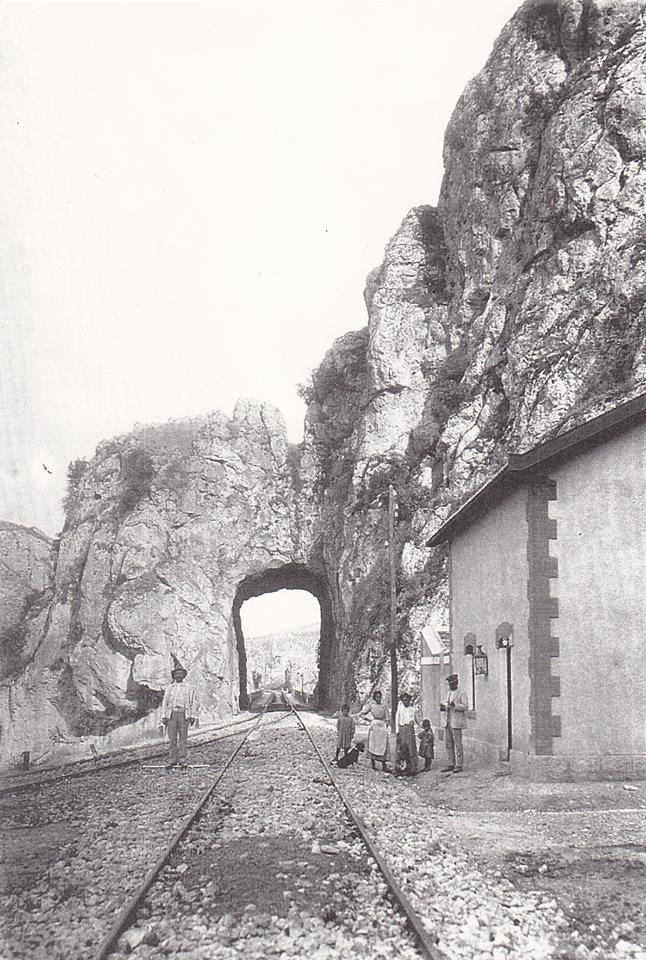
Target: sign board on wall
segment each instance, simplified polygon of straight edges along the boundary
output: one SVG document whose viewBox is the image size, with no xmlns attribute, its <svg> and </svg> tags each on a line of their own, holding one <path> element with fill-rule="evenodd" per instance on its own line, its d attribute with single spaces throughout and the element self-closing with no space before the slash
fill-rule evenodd
<svg viewBox="0 0 646 960">
<path fill-rule="evenodd" d="M 438 657 L 444 653 L 444 644 L 441 638 L 435 629 L 431 624 L 427 624 L 421 631 L 422 641 L 422 663 L 427 655 Z"/>
</svg>

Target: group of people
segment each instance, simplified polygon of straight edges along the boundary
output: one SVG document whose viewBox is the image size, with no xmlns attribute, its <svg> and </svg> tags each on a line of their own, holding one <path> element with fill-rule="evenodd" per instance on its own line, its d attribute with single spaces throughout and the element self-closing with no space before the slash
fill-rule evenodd
<svg viewBox="0 0 646 960">
<path fill-rule="evenodd" d="M 409 693 L 402 693 L 395 715 L 396 757 L 390 758 L 394 766 L 394 772 L 415 775 L 418 771 L 418 757 L 424 760 L 423 772 L 430 770 L 435 753 L 435 737 L 430 721 L 420 718 L 418 708 L 412 705 L 412 699 Z M 447 678 L 449 689 L 446 699 L 439 705 L 443 715 L 444 740 L 447 752 L 447 764 L 441 772 L 460 773 L 463 768 L 463 755 L 462 732 L 466 723 L 467 699 L 459 689 L 459 676 L 451 673 Z M 371 698 L 364 706 L 357 716 L 371 718 L 366 747 L 372 768 L 376 770 L 380 763 L 382 771 L 387 772 L 388 741 L 389 729 L 387 719 L 387 709 L 381 691 L 375 689 Z M 365 746 L 361 743 L 352 744 L 356 731 L 356 725 L 348 704 L 343 704 L 337 723 L 337 746 L 335 760 L 338 766 L 345 767 L 357 762 Z M 421 731 L 416 737 L 415 730 L 416 722 L 421 726 Z"/>
<path fill-rule="evenodd" d="M 354 743 L 356 725 L 348 704 L 343 704 L 337 723 L 337 746 L 335 760 L 339 767 L 347 767 L 357 762 L 361 753 L 366 749 L 373 769 L 379 764 L 386 773 L 389 729 L 387 719 L 387 709 L 381 691 L 376 690 L 357 716 L 371 718 L 366 746 L 361 742 Z M 173 664 L 171 672 L 172 682 L 165 690 L 161 706 L 160 728 L 168 735 L 169 745 L 168 768 L 187 766 L 187 749 L 188 729 L 198 723 L 199 703 L 194 688 L 186 683 L 187 669 L 172 654 Z M 434 757 L 434 733 L 429 719 L 420 719 L 418 709 L 412 705 L 410 693 L 401 693 L 395 716 L 395 730 L 397 745 L 397 756 L 390 758 L 396 772 L 412 775 L 418 772 L 418 757 L 424 760 L 423 771 L 430 771 Z M 466 723 L 467 699 L 459 689 L 458 674 L 450 674 L 447 678 L 449 690 L 445 701 L 439 705 L 444 715 L 443 729 L 448 762 L 441 772 L 461 773 L 463 767 L 462 732 Z M 415 723 L 421 725 L 421 732 L 415 736 Z"/>
</svg>

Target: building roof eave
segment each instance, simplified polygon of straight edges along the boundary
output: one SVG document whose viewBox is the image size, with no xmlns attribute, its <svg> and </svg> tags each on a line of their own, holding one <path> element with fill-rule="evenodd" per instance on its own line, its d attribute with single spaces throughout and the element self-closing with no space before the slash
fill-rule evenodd
<svg viewBox="0 0 646 960">
<path fill-rule="evenodd" d="M 427 546 L 436 546 L 451 539 L 454 534 L 468 525 L 499 497 L 504 491 L 545 474 L 546 469 L 567 458 L 608 440 L 613 436 L 643 419 L 646 414 L 646 392 L 635 397 L 579 425 L 520 454 L 509 453 L 507 463 L 451 516 L 442 525 L 427 542 Z"/>
<path fill-rule="evenodd" d="M 451 539 L 452 535 L 468 523 L 476 513 L 480 513 L 485 507 L 495 500 L 500 488 L 506 484 L 512 477 L 507 463 L 502 468 L 463 503 L 439 528 L 427 542 L 427 546 L 436 546 Z"/>
<path fill-rule="evenodd" d="M 646 413 L 646 392 L 635 397 L 567 431 L 541 443 L 521 454 L 509 453 L 508 458 L 509 469 L 514 472 L 527 472 L 547 462 L 554 462 L 603 442 L 642 419 Z"/>
</svg>

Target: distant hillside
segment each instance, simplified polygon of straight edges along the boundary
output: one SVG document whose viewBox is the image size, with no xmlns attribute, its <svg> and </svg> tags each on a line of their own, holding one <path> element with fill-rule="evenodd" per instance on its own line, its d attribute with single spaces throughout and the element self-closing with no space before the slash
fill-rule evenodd
<svg viewBox="0 0 646 960">
<path fill-rule="evenodd" d="M 248 674 L 251 689 L 257 686 L 290 686 L 312 693 L 317 680 L 318 664 L 318 649 L 320 630 L 319 624 L 310 624 L 262 636 L 245 639 L 247 655 Z M 257 684 L 253 683 L 255 673 Z"/>
</svg>

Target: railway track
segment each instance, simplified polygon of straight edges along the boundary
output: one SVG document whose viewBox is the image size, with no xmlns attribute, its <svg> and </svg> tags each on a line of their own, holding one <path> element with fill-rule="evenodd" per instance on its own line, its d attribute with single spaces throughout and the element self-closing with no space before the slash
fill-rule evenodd
<svg viewBox="0 0 646 960">
<path fill-rule="evenodd" d="M 96 756 L 55 766 L 35 767 L 25 772 L 0 774 L 0 796 L 29 790 L 39 786 L 72 779 L 93 774 L 100 770 L 107 770 L 132 765 L 140 765 L 160 757 L 166 756 L 168 751 L 168 741 L 164 740 L 159 743 L 147 746 L 125 748 L 121 751 Z M 192 733 L 189 742 L 189 749 L 206 746 L 241 734 L 255 723 L 256 717 L 251 716 L 229 722 L 206 733 Z M 268 711 L 285 710 L 285 702 L 278 691 L 268 691 L 265 697 L 256 703 L 251 712 L 255 714 L 262 712 L 268 704 Z"/>
<path fill-rule="evenodd" d="M 306 957 L 310 960 L 356 960 L 357 956 L 406 960 L 443 954 L 459 960 L 535 960 L 539 956 L 563 960 L 581 952 L 578 925 L 567 941 L 574 920 L 542 888 L 520 889 L 516 878 L 475 862 L 470 850 L 452 842 L 445 812 L 422 802 L 412 784 L 372 771 L 364 761 L 361 769 L 331 771 L 321 752 L 330 757 L 334 740 L 330 720 L 292 710 L 285 701 L 279 714 L 263 715 L 237 729 L 237 738 L 195 747 L 188 770 L 167 772 L 163 763 L 98 770 L 96 776 L 58 782 L 0 800 L 0 960 L 92 960 L 102 948 L 104 956 L 133 955 L 134 960 L 219 960 Z M 606 933 L 603 943 L 587 954 L 595 960 L 621 960 L 624 954 Z"/>
<path fill-rule="evenodd" d="M 329 767 L 293 698 L 283 694 L 281 698 L 269 698 L 253 727 L 246 731 L 211 784 L 204 790 L 138 888 L 123 907 L 93 957 L 100 960 L 135 949 L 136 956 L 157 957 L 160 946 L 164 955 L 198 959 L 238 955 L 232 945 L 245 939 L 247 956 L 263 957 L 279 953 L 296 936 L 303 950 L 292 955 L 356 956 L 375 934 L 383 956 L 445 960 L 371 837 L 363 821 Z M 334 825 L 336 842 L 322 845 L 307 828 L 314 807 L 325 812 L 323 822 Z M 277 722 L 286 728 L 271 738 L 256 739 L 250 755 L 249 746 L 267 712 L 280 706 L 283 712 Z M 260 768 L 244 781 L 245 767 L 239 772 L 228 800 L 215 791 L 237 759 Z M 168 916 L 175 916 L 180 932 L 190 920 L 197 927 L 198 941 L 188 943 L 168 930 Z M 293 751 L 287 779 L 272 764 L 281 751 Z M 285 821 L 278 832 L 263 827 L 263 814 Z M 362 921 L 360 903 L 377 917 Z M 238 917 L 236 909 L 245 898 L 249 901 Z M 268 873 L 273 872 L 276 882 L 267 885 Z M 305 794 L 293 805 L 296 790 Z M 303 752 L 304 737 L 311 749 Z M 281 833 L 287 824 L 287 840 Z M 232 831 L 229 823 L 239 821 Z"/>
<path fill-rule="evenodd" d="M 167 755 L 168 745 L 165 740 L 150 746 L 130 748 L 108 754 L 99 754 L 95 757 L 41 768 L 35 766 L 26 772 L 3 774 L 0 780 L 0 795 L 29 790 L 39 786 L 73 779 L 93 774 L 100 770 L 106 770 L 144 763 L 150 760 Z M 245 728 L 255 722 L 255 717 L 246 717 L 214 729 L 205 736 L 192 734 L 189 740 L 189 748 L 205 745 L 239 735 L 239 727 Z"/>
<path fill-rule="evenodd" d="M 253 725 L 243 736 L 226 761 L 218 775 L 201 796 L 197 804 L 174 835 L 167 847 L 149 871 L 137 891 L 126 904 L 116 919 L 110 930 L 100 946 L 96 956 L 96 960 L 102 960 L 112 952 L 121 934 L 127 927 L 129 922 L 148 891 L 182 839 L 195 821 L 217 786 L 253 731 L 257 729 L 267 709 L 266 706 Z"/>
</svg>

